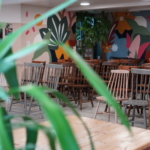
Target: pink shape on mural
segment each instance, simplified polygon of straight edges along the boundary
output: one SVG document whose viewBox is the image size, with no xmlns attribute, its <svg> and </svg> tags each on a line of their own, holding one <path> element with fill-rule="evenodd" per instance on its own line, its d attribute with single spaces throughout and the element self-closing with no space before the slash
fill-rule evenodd
<svg viewBox="0 0 150 150">
<path fill-rule="evenodd" d="M 150 21 L 150 16 L 147 16 L 149 23 Z"/>
<path fill-rule="evenodd" d="M 32 28 L 33 32 L 35 32 L 35 28 L 33 26 Z"/>
<path fill-rule="evenodd" d="M 30 34 L 29 33 L 29 29 L 27 32 L 26 30 L 26 35 Z"/>
<path fill-rule="evenodd" d="M 128 33 L 126 35 L 126 46 L 129 50 L 129 48 L 131 45 L 132 41 Z"/>
<path fill-rule="evenodd" d="M 150 42 L 149 42 L 142 44 L 139 49 L 138 54 L 138 58 L 139 60 L 142 56 L 145 50 L 150 43 Z"/>
<path fill-rule="evenodd" d="M 28 17 L 28 11 L 26 11 L 26 17 Z"/>
<path fill-rule="evenodd" d="M 131 52 L 128 57 L 134 58 L 134 57 L 136 53 L 136 51 L 138 55 L 138 51 L 140 46 L 140 35 L 137 35 L 133 41 L 132 42 L 129 48 L 130 52 Z"/>
</svg>

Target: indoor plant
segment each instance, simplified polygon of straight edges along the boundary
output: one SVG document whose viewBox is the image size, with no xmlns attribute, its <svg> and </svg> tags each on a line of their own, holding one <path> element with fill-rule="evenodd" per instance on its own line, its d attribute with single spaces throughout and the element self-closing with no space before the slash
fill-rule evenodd
<svg viewBox="0 0 150 150">
<path fill-rule="evenodd" d="M 85 49 L 87 48 L 91 48 L 93 51 L 93 47 L 101 41 L 102 42 L 106 42 L 107 38 L 107 35 L 109 31 L 110 25 L 111 27 L 111 23 L 108 18 L 107 16 L 106 18 L 104 11 L 103 11 L 100 13 L 96 14 L 92 14 L 86 11 L 82 11 L 77 13 L 77 40 L 81 40 L 84 42 L 82 42 Z"/>
<path fill-rule="evenodd" d="M 19 87 L 16 74 L 15 60 L 22 57 L 27 54 L 33 52 L 34 49 L 40 48 L 44 46 L 49 43 L 47 41 L 43 41 L 40 43 L 35 44 L 29 47 L 24 48 L 20 51 L 16 53 L 12 54 L 11 46 L 17 37 L 22 33 L 28 28 L 32 26 L 38 22 L 59 11 L 75 1 L 76 0 L 69 0 L 54 8 L 46 13 L 42 16 L 29 23 L 10 34 L 6 37 L 0 42 L 0 73 L 4 73 L 10 88 L 10 89 L 7 93 L 4 89 L 0 88 L 0 99 L 8 100 L 8 94 L 13 94 L 17 99 L 19 92 L 25 92 L 36 99 L 40 104 L 44 112 L 47 119 L 51 124 L 52 128 L 43 126 L 38 124 L 30 118 L 26 116 L 17 116 L 7 115 L 4 109 L 0 106 L 0 150 L 11 150 L 15 149 L 13 143 L 12 130 L 10 120 L 15 117 L 22 117 L 24 121 L 23 123 L 18 123 L 17 126 L 24 127 L 26 128 L 27 138 L 25 147 L 22 149 L 27 149 L 31 150 L 35 149 L 36 145 L 37 136 L 38 130 L 42 130 L 47 136 L 49 140 L 49 144 L 52 150 L 55 150 L 55 144 L 56 140 L 56 136 L 63 150 L 78 150 L 79 148 L 64 114 L 58 105 L 52 101 L 53 100 L 44 93 L 45 89 L 44 87 L 38 87 L 30 85 L 21 87 Z M 95 89 L 98 93 L 106 97 L 107 101 L 111 106 L 115 108 L 118 114 L 121 118 L 123 124 L 125 124 L 129 129 L 129 124 L 119 106 L 110 93 L 106 88 L 106 86 L 103 82 L 82 59 L 79 55 L 74 53 L 70 48 L 62 43 L 60 44 L 81 69 L 83 75 L 85 75 L 89 82 Z M 46 89 L 48 90 L 60 99 L 67 103 L 67 105 L 71 107 L 75 114 L 82 120 L 69 102 L 64 95 L 54 90 Z M 63 126 L 63 137 L 62 134 L 62 130 L 59 129 Z M 91 149 L 95 149 L 94 148 L 91 141 Z M 5 26 L 5 24 L 1 24 L 1 26 Z M 60 124 L 56 123 L 60 121 Z M 101 88 L 98 86 L 101 85 Z"/>
</svg>

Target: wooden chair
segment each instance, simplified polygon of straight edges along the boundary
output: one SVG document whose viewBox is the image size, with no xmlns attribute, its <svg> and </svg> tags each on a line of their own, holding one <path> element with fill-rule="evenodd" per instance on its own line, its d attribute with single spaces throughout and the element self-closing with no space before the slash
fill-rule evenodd
<svg viewBox="0 0 150 150">
<path fill-rule="evenodd" d="M 111 71 L 112 70 L 117 69 L 119 64 L 119 63 L 114 62 L 110 62 L 106 61 L 102 63 L 100 70 L 100 76 L 104 79 L 107 84 L 109 80 L 110 79 Z"/>
<path fill-rule="evenodd" d="M 108 62 L 113 62 L 120 63 L 120 59 L 109 59 Z"/>
<path fill-rule="evenodd" d="M 85 60 L 90 60 L 90 57 L 84 57 Z"/>
<path fill-rule="evenodd" d="M 140 66 L 143 67 L 150 67 L 150 63 L 144 63 Z"/>
<path fill-rule="evenodd" d="M 59 90 L 64 93 L 64 91 L 66 95 L 66 90 L 68 89 L 69 90 L 67 85 L 72 84 L 74 84 L 74 80 L 76 73 L 76 65 L 74 63 L 66 62 L 68 63 L 63 63 L 62 66 L 62 70 L 60 78 L 58 85 L 59 85 Z"/>
<path fill-rule="evenodd" d="M 102 63 L 104 61 L 101 59 L 93 59 L 89 60 L 86 60 L 87 63 Z"/>
<path fill-rule="evenodd" d="M 21 85 L 26 85 L 31 84 L 38 85 L 39 83 L 40 78 L 43 67 L 43 64 L 35 63 L 24 63 L 24 67 L 23 72 L 21 78 Z M 27 97 L 30 102 L 31 100 L 32 102 L 33 98 L 28 96 L 28 98 L 26 94 L 27 93 L 23 93 L 23 96 L 21 93 L 20 100 L 21 101 L 16 101 L 16 100 L 12 98 L 10 104 L 9 108 L 9 112 L 11 111 L 12 107 L 13 104 L 17 104 L 19 103 L 24 104 L 24 110 L 23 108 L 20 110 L 23 110 L 25 115 L 27 115 L 30 113 L 27 113 L 27 106 L 31 107 L 30 106 L 30 104 L 27 104 Z M 14 101 L 16 102 L 13 102 Z"/>
<path fill-rule="evenodd" d="M 43 64 L 43 67 L 41 72 L 40 79 L 39 83 L 42 83 L 44 71 L 45 67 L 46 61 L 32 61 L 32 63 L 38 63 Z"/>
<path fill-rule="evenodd" d="M 116 99 L 119 102 L 121 102 L 128 99 L 128 87 L 129 71 L 127 70 L 111 70 L 111 74 L 108 85 L 108 89 L 110 90 L 112 94 Z M 104 111 L 106 112 L 101 112 L 99 113 L 98 110 L 100 106 L 101 101 L 102 102 L 105 102 L 106 101 L 105 97 L 101 96 L 95 98 L 99 101 L 98 102 L 94 116 L 95 119 L 98 113 L 99 114 L 108 114 L 108 121 L 110 121 L 110 115 L 111 115 L 113 114 L 111 113 L 110 112 L 110 106 L 108 106 L 108 112 Z M 116 115 L 115 116 L 115 121 L 117 124 L 117 116 L 116 111 L 115 114 L 112 115 Z"/>
<path fill-rule="evenodd" d="M 131 66 L 119 65 L 118 68 L 120 70 L 129 70 L 129 71 L 133 68 L 139 68 L 139 66 Z"/>
<path fill-rule="evenodd" d="M 76 70 L 76 75 L 74 79 L 74 84 L 71 84 L 67 85 L 71 92 L 72 94 L 73 92 L 73 97 L 75 102 L 79 102 L 78 103 L 80 106 L 80 110 L 82 110 L 82 104 L 84 103 L 91 102 L 93 108 L 94 106 L 92 98 L 93 100 L 93 88 L 91 88 L 91 87 L 84 76 L 83 76 L 78 68 Z M 87 98 L 88 98 L 87 100 L 83 100 L 83 93 L 86 92 L 87 94 Z"/>
<path fill-rule="evenodd" d="M 62 63 L 67 62 L 67 60 L 63 59 L 58 59 L 57 62 Z"/>
<path fill-rule="evenodd" d="M 143 122 L 136 122 L 135 119 L 135 108 L 143 107 L 142 108 L 144 116 L 144 123 L 143 123 L 145 128 L 147 128 L 147 123 L 146 108 L 148 108 L 148 102 L 150 94 L 150 70 L 142 69 L 136 69 L 132 68 L 131 70 L 132 76 L 131 95 L 131 99 L 127 101 L 124 101 L 123 104 L 125 108 L 125 113 L 127 108 L 130 105 L 132 105 L 133 109 L 132 119 L 130 120 L 132 124 L 133 127 L 135 122 L 140 124 Z"/>
<path fill-rule="evenodd" d="M 135 59 L 131 60 L 133 59 L 121 59 L 120 61 L 120 65 L 133 66 L 137 66 L 138 60 L 133 60 Z"/>
</svg>

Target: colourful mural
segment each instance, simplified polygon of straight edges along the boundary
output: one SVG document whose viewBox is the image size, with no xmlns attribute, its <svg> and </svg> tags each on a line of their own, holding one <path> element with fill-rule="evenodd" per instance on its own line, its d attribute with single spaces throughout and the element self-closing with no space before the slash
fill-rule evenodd
<svg viewBox="0 0 150 150">
<path fill-rule="evenodd" d="M 150 58 L 150 20 L 149 11 L 143 11 L 141 12 L 116 12 L 111 14 L 113 19 L 112 27 L 111 28 L 107 38 L 107 42 L 103 45 L 102 50 L 103 48 L 103 52 L 106 52 L 106 58 L 108 59 L 113 56 L 114 57 L 124 57 L 142 59 L 146 59 Z"/>
<path fill-rule="evenodd" d="M 38 51 L 34 53 L 34 55 L 32 59 L 33 60 L 37 58 L 43 54 L 44 52 L 48 52 L 49 56 L 49 61 L 56 62 L 58 58 L 59 59 L 68 59 L 69 57 L 65 52 L 59 45 L 59 42 L 66 43 L 66 44 L 71 46 L 72 47 L 76 45 L 76 40 L 75 31 L 76 33 L 75 25 L 76 21 L 75 18 L 76 14 L 73 12 L 67 12 L 64 10 L 57 14 L 52 16 L 47 19 L 47 28 L 41 28 L 39 31 L 42 39 L 47 39 L 50 41 L 48 45 Z"/>
</svg>

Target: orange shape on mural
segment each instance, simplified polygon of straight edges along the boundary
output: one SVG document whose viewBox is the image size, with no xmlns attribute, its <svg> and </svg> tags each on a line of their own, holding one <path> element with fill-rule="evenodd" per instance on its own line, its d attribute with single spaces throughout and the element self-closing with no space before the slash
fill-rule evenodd
<svg viewBox="0 0 150 150">
<path fill-rule="evenodd" d="M 107 42 L 102 46 L 103 52 L 111 52 L 111 50 L 110 50 L 112 46 L 107 43 L 109 42 Z"/>
<path fill-rule="evenodd" d="M 41 26 L 43 23 L 43 21 L 41 21 L 36 24 L 37 26 Z M 34 18 L 35 19 L 41 16 L 40 14 L 36 14 Z"/>
<path fill-rule="evenodd" d="M 55 49 L 55 52 L 57 59 L 60 59 L 62 55 L 64 55 L 64 59 L 68 59 L 69 57 L 67 53 L 65 52 L 61 46 L 60 45 L 56 51 Z M 69 45 L 68 41 L 64 44 Z"/>
<path fill-rule="evenodd" d="M 131 30 L 131 28 L 128 23 L 127 24 L 126 18 L 132 19 L 136 19 L 135 18 L 132 14 L 131 12 L 114 12 L 116 13 L 112 13 L 115 18 L 115 21 L 118 21 L 118 26 L 117 24 L 116 30 L 118 30 L 120 34 L 124 34 L 122 33 L 126 30 Z"/>
</svg>

